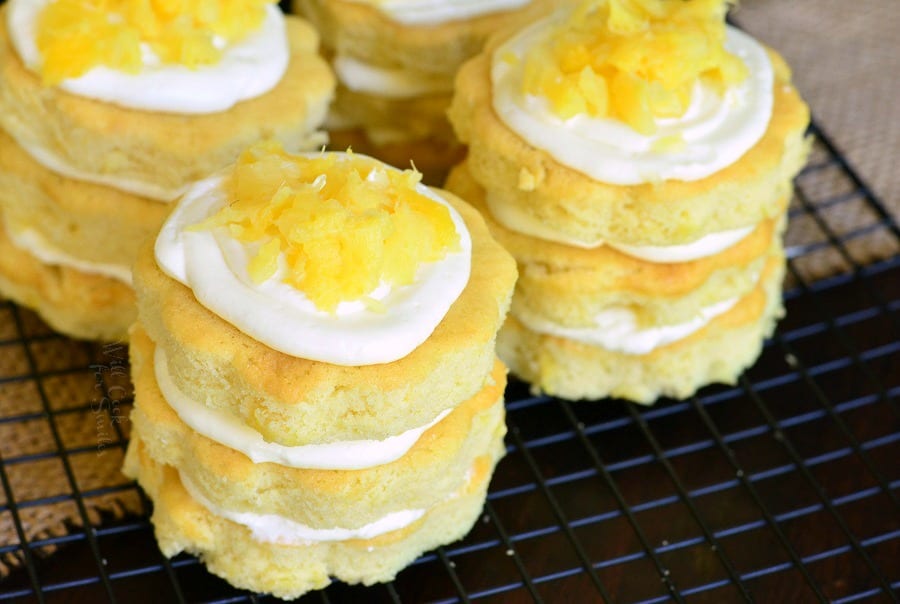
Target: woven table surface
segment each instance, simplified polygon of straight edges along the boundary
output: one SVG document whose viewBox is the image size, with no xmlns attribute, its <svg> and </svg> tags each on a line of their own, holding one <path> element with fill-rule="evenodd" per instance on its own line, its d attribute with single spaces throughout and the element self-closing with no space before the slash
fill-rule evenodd
<svg viewBox="0 0 900 604">
<path fill-rule="evenodd" d="M 810 105 L 816 125 L 826 134 L 896 221 L 900 213 L 900 104 L 900 46 L 897 42 L 897 33 L 900 29 L 900 5 L 894 0 L 862 0 L 854 2 L 843 0 L 747 0 L 739 5 L 733 19 L 742 27 L 779 51 L 792 67 L 795 84 Z M 841 234 L 871 224 L 873 218 L 862 198 L 852 203 L 840 204 L 824 215 L 837 234 Z M 882 232 L 847 243 L 855 261 L 863 264 L 898 253 L 896 245 L 887 233 Z M 844 191 L 851 192 L 855 187 L 835 174 L 821 174 L 818 178 L 802 180 L 801 187 L 812 199 L 831 197 Z M 811 279 L 850 269 L 835 251 L 824 251 L 819 255 L 803 259 L 802 269 Z M 791 227 L 787 244 L 805 243 L 817 236 L 809 220 L 798 219 Z"/>
</svg>

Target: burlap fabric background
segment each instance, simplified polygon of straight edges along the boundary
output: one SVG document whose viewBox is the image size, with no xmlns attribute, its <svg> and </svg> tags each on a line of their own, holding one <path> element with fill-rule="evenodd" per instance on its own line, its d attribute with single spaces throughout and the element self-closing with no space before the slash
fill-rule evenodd
<svg viewBox="0 0 900 604">
<path fill-rule="evenodd" d="M 739 25 L 780 52 L 793 67 L 795 83 L 812 108 L 814 120 L 884 206 L 895 222 L 900 214 L 900 63 L 897 33 L 900 29 L 900 4 L 894 0 L 743 0 L 732 16 Z M 882 220 L 873 211 L 869 199 L 849 193 L 858 189 L 839 166 L 806 172 L 798 180 L 798 193 L 812 199 L 832 202 L 816 209 L 817 217 L 824 221 L 827 231 L 795 200 L 798 213 L 793 216 L 786 239 L 795 251 L 795 267 L 806 278 L 815 279 L 852 268 L 833 246 L 810 253 L 804 251 L 831 234 L 839 239 L 855 263 L 863 264 L 899 253 L 896 237 L 876 225 Z M 821 148 L 815 149 L 809 165 L 815 166 L 828 155 Z"/>
<path fill-rule="evenodd" d="M 90 523 L 100 522 L 105 514 L 116 516 L 141 510 L 140 498 L 119 472 L 122 456 L 122 442 L 129 432 L 127 420 L 117 426 L 110 423 L 110 415 L 127 418 L 130 385 L 120 369 L 127 358 L 125 349 L 80 343 L 54 335 L 33 314 L 0 301 L 0 454 L 5 462 L 0 507 L 0 546 L 20 541 L 12 518 L 12 508 L 20 516 L 29 542 L 64 533 L 81 524 L 85 513 Z M 894 0 L 746 0 L 734 16 L 740 25 L 782 52 L 793 67 L 798 87 L 812 106 L 815 119 L 896 220 L 900 210 L 900 172 L 897 165 L 900 146 L 900 84 L 896 37 L 900 27 L 900 5 Z M 830 245 L 809 253 L 830 234 L 842 241 L 856 263 L 863 264 L 898 253 L 896 239 L 883 228 L 866 229 L 882 220 L 872 211 L 872 204 L 860 195 L 841 195 L 856 188 L 840 166 L 807 171 L 798 181 L 799 194 L 812 200 L 837 199 L 836 203 L 815 210 L 825 229 L 798 200 L 787 238 L 798 272 L 813 280 L 851 267 Z M 0 563 L 0 577 L 19 560 L 10 553 Z M 827 163 L 829 154 L 818 146 L 810 164 Z M 75 505 L 78 498 L 84 501 L 84 513 Z M 52 546 L 38 549 L 38 554 L 52 551 Z M 64 460 L 68 463 L 73 478 L 65 471 Z"/>
</svg>

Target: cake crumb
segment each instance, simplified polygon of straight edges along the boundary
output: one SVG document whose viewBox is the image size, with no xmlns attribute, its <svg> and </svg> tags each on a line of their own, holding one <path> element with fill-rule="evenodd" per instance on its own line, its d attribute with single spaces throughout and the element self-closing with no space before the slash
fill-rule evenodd
<svg viewBox="0 0 900 604">
<path fill-rule="evenodd" d="M 525 167 L 522 167 L 519 173 L 518 186 L 519 189 L 525 191 L 534 191 L 537 185 L 537 179 L 535 175 Z"/>
</svg>

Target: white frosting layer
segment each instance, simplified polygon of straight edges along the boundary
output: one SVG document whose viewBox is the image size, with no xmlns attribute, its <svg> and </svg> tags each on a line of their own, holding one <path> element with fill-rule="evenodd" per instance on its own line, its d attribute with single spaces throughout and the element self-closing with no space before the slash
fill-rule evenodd
<svg viewBox="0 0 900 604">
<path fill-rule="evenodd" d="M 227 201 L 221 186 L 223 177 L 217 176 L 199 182 L 187 192 L 161 229 L 155 248 L 157 261 L 163 271 L 191 289 L 200 303 L 251 337 L 276 350 L 297 357 L 348 366 L 388 363 L 404 357 L 425 341 L 440 322 L 468 282 L 471 262 L 471 239 L 462 217 L 438 195 L 423 185 L 417 185 L 418 192 L 447 207 L 459 235 L 460 252 L 448 253 L 441 261 L 420 265 L 413 285 L 391 288 L 383 284 L 369 295 L 383 304 L 384 312 L 369 310 L 363 302 L 341 302 L 334 315 L 317 309 L 303 293 L 281 281 L 284 266 L 271 278 L 260 284 L 254 284 L 246 269 L 254 250 L 229 236 L 225 228 L 194 230 L 187 229 L 217 212 Z"/>
<path fill-rule="evenodd" d="M 397 460 L 408 452 L 424 432 L 446 417 L 453 410 L 446 410 L 425 426 L 418 427 L 380 441 L 374 440 L 341 441 L 332 443 L 297 446 L 288 446 L 266 441 L 262 435 L 237 418 L 225 412 L 213 409 L 191 398 L 178 388 L 169 374 L 166 353 L 157 346 L 154 358 L 156 379 L 161 392 L 168 403 L 190 428 L 208 438 L 244 454 L 255 463 L 272 463 L 295 468 L 338 470 L 356 470 L 370 468 Z"/>
<path fill-rule="evenodd" d="M 101 66 L 95 67 L 80 77 L 63 80 L 58 87 L 71 93 L 135 109 L 186 114 L 203 114 L 227 110 L 238 102 L 258 96 L 272 89 L 282 77 L 288 65 L 289 52 L 283 14 L 275 5 L 267 5 L 265 19 L 260 29 L 234 44 L 221 46 L 222 56 L 220 62 L 196 69 L 162 63 L 147 45 L 142 48 L 144 68 L 139 74 L 130 74 Z M 7 11 L 7 25 L 13 46 L 27 67 L 36 71 L 43 62 L 36 42 L 36 25 L 39 14 L 51 0 L 9 0 Z"/>
<path fill-rule="evenodd" d="M 635 313 L 627 308 L 612 308 L 604 311 L 595 316 L 595 327 L 567 327 L 527 313 L 520 314 L 516 317 L 527 327 L 536 332 L 561 337 L 616 352 L 634 355 L 646 354 L 658 348 L 681 339 L 699 330 L 706 325 L 714 318 L 726 312 L 736 305 L 739 299 L 735 297 L 700 309 L 695 318 L 682 324 L 643 328 L 638 325 Z"/>
<path fill-rule="evenodd" d="M 764 135 L 772 112 L 774 75 L 770 60 L 764 48 L 749 36 L 732 27 L 727 28 L 726 49 L 741 59 L 749 69 L 749 75 L 742 83 L 729 89 L 723 97 L 704 85 L 696 85 L 690 107 L 682 117 L 656 120 L 657 133 L 643 136 L 619 120 L 580 115 L 564 120 L 553 114 L 546 98 L 522 94 L 523 60 L 512 64 L 502 58 L 509 55 L 522 57 L 528 48 L 541 42 L 552 29 L 552 17 L 532 25 L 503 44 L 494 53 L 491 72 L 493 91 L 493 107 L 502 121 L 531 145 L 547 152 L 559 162 L 596 180 L 617 185 L 631 185 L 668 180 L 692 181 L 704 178 L 735 162 Z M 660 140 L 681 136 L 685 143 L 682 150 L 660 151 Z"/>
<path fill-rule="evenodd" d="M 717 254 L 738 243 L 754 231 L 755 227 L 751 226 L 709 234 L 693 242 L 687 244 L 666 246 L 637 246 L 607 242 L 608 245 L 628 255 L 654 263 L 674 263 L 685 262 L 707 257 Z"/>
<path fill-rule="evenodd" d="M 408 25 L 433 25 L 475 17 L 489 13 L 512 10 L 526 5 L 531 0 L 350 0 L 355 3 L 371 5 L 376 8 L 391 20 Z"/>
<path fill-rule="evenodd" d="M 40 233 L 30 228 L 16 228 L 7 224 L 7 232 L 15 245 L 29 253 L 45 264 L 69 267 L 84 273 L 113 278 L 129 285 L 133 284 L 130 266 L 110 263 L 101 263 L 77 258 L 55 246 Z"/>
<path fill-rule="evenodd" d="M 674 263 L 691 261 L 715 255 L 738 243 L 754 231 L 756 226 L 744 227 L 709 234 L 687 244 L 664 246 L 641 246 L 618 243 L 596 239 L 588 240 L 574 237 L 569 234 L 560 232 L 528 213 L 507 204 L 492 204 L 488 203 L 492 217 L 511 230 L 542 239 L 591 250 L 604 244 L 630 256 L 655 263 Z"/>
<path fill-rule="evenodd" d="M 330 542 L 354 539 L 369 539 L 408 526 L 423 516 L 426 510 L 403 510 L 391 513 L 371 523 L 355 529 L 339 528 L 321 529 L 308 526 L 276 514 L 261 514 L 228 510 L 214 504 L 206 498 L 184 473 L 179 473 L 182 484 L 193 499 L 213 514 L 246 527 L 251 531 L 254 539 L 261 542 L 288 545 L 301 545 L 322 542 Z"/>
<path fill-rule="evenodd" d="M 333 66 L 339 80 L 349 89 L 353 91 L 391 99 L 406 99 L 439 94 L 447 94 L 453 91 L 453 78 L 438 74 L 431 75 L 420 72 L 411 73 L 407 70 L 399 68 L 390 69 L 370 64 L 349 56 L 339 54 L 334 59 Z"/>
</svg>

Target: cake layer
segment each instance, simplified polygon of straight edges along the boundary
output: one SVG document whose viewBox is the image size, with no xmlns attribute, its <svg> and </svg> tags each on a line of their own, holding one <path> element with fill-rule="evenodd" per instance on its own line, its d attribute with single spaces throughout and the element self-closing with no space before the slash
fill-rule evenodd
<svg viewBox="0 0 900 604">
<path fill-rule="evenodd" d="M 459 70 L 456 93 L 448 115 L 461 141 L 469 145 L 468 165 L 474 179 L 486 189 L 486 203 L 495 216 L 504 216 L 505 227 L 527 233 L 535 224 L 573 241 L 604 241 L 622 245 L 657 246 L 688 244 L 708 235 L 757 225 L 765 219 L 778 217 L 791 190 L 791 181 L 805 161 L 808 145 L 805 134 L 810 112 L 791 84 L 789 69 L 776 53 L 769 51 L 775 74 L 773 115 L 762 138 L 736 162 L 706 178 L 689 182 L 673 180 L 636 185 L 615 185 L 599 182 L 556 161 L 549 153 L 532 147 L 500 121 L 492 108 L 490 74 L 493 49 L 507 37 L 502 35 L 492 39 L 488 49 Z"/>
<path fill-rule="evenodd" d="M 626 309 L 634 314 L 638 324 L 644 326 L 676 325 L 690 320 L 696 316 L 699 309 L 748 294 L 755 287 L 767 257 L 777 243 L 781 226 L 776 218 L 766 219 L 748 236 L 720 253 L 693 261 L 676 263 L 656 263 L 632 257 L 608 246 L 586 249 L 542 240 L 516 232 L 500 224 L 487 209 L 484 189 L 475 182 L 465 162 L 452 170 L 446 186 L 481 212 L 492 234 L 516 259 L 519 271 L 511 313 L 520 317 L 527 315 L 564 326 L 577 328 L 595 325 L 597 316 L 611 309 Z"/>
<path fill-rule="evenodd" d="M 153 198 L 168 200 L 175 199 L 185 186 L 222 168 L 234 161 L 243 148 L 261 139 L 275 137 L 289 149 L 314 148 L 325 140 L 314 131 L 324 119 L 336 83 L 325 61 L 317 55 L 318 35 L 305 21 L 287 16 L 286 24 L 290 47 L 289 65 L 282 80 L 269 92 L 222 112 L 204 115 L 184 115 L 133 110 L 81 97 L 42 85 L 40 77 L 25 67 L 9 43 L 6 27 L 6 13 L 4 9 L 0 16 L 0 125 L 30 154 L 55 171 L 84 180 L 108 184 Z"/>
<path fill-rule="evenodd" d="M 502 432 L 498 432 L 489 450 L 477 458 L 469 470 L 466 486 L 453 496 L 437 504 L 408 526 L 368 539 L 316 542 L 290 545 L 258 541 L 248 527 L 216 515 L 192 498 L 181 482 L 177 469 L 155 462 L 146 452 L 140 437 L 133 438 L 125 462 L 124 473 L 136 479 L 154 502 L 152 521 L 160 548 L 165 555 L 170 557 L 184 551 L 200 556 L 209 570 L 236 586 L 286 599 L 295 598 L 310 590 L 325 587 L 333 577 L 345 582 L 370 584 L 390 580 L 404 567 L 425 551 L 461 538 L 469 531 L 480 513 L 493 468 L 503 451 Z"/>
<path fill-rule="evenodd" d="M 452 496 L 465 483 L 465 476 L 475 459 L 491 450 L 505 431 L 503 401 L 506 369 L 497 361 L 487 386 L 422 434 L 406 453 L 394 461 L 366 468 L 368 459 L 359 460 L 361 469 L 335 470 L 296 468 L 270 462 L 254 463 L 244 454 L 216 441 L 214 431 L 205 436 L 190 428 L 163 397 L 155 376 L 153 356 L 154 345 L 137 323 L 131 334 L 132 369 L 135 382 L 135 408 L 131 417 L 135 431 L 139 433 L 149 456 L 160 463 L 176 467 L 202 497 L 217 506 L 234 512 L 277 515 L 314 529 L 357 529 L 395 512 L 427 509 Z"/>
<path fill-rule="evenodd" d="M 138 292 L 140 319 L 148 334 L 165 352 L 173 382 L 184 394 L 212 408 L 230 412 L 272 442 L 291 446 L 351 440 L 380 440 L 427 424 L 444 411 L 469 398 L 484 387 L 494 361 L 495 334 L 507 310 L 516 273 L 514 260 L 492 239 L 479 214 L 452 195 L 441 193 L 463 217 L 472 239 L 472 268 L 467 286 L 429 338 L 409 355 L 391 363 L 365 366 L 341 366 L 294 357 L 276 351 L 246 335 L 198 303 L 189 289 L 163 274 L 157 266 L 151 245 L 141 251 L 135 269 L 135 286 Z"/>
<path fill-rule="evenodd" d="M 377 144 L 387 144 L 431 139 L 446 144 L 458 144 L 446 116 L 446 111 L 450 103 L 450 94 L 445 94 L 404 99 L 395 99 L 364 93 L 352 91 L 340 85 L 337 90 L 332 112 L 339 123 L 360 128 L 365 131 L 371 141 Z"/>
<path fill-rule="evenodd" d="M 525 23 L 552 8 L 555 4 L 546 0 L 533 0 L 524 7 L 516 10 L 496 12 L 430 25 L 406 24 L 393 20 L 373 6 L 362 3 L 344 0 L 295 0 L 293 4 L 295 11 L 309 19 L 321 33 L 324 45 L 340 54 L 366 61 L 370 64 L 422 73 L 444 75 L 450 83 L 456 71 L 463 62 L 480 51 L 487 37 L 502 26 L 511 23 Z"/>
<path fill-rule="evenodd" d="M 680 398 L 689 396 L 702 386 L 715 382 L 734 384 L 742 371 L 754 362 L 760 353 L 764 339 L 772 334 L 776 320 L 782 316 L 781 284 L 784 273 L 784 257 L 780 250 L 770 256 L 757 287 L 728 310 L 712 319 L 705 326 L 684 338 L 641 355 L 625 354 L 559 337 L 537 333 L 527 328 L 511 314 L 498 335 L 498 354 L 514 374 L 531 383 L 535 390 L 570 399 L 595 399 L 612 396 L 649 404 L 661 396 Z"/>
<path fill-rule="evenodd" d="M 54 173 L 37 162 L 23 150 L 4 132 L 0 129 L 0 209 L 10 224 L 20 228 L 32 229 L 62 252 L 84 261 L 120 265 L 129 274 L 140 244 L 155 234 L 170 209 L 167 205 L 109 187 L 76 180 Z"/>
<path fill-rule="evenodd" d="M 128 328 L 137 316 L 134 292 L 129 285 L 112 277 L 86 273 L 70 267 L 45 264 L 12 242 L 5 226 L 2 212 L 0 212 L 0 294 L 39 313 L 44 320 L 57 331 L 77 338 L 116 341 L 126 340 Z"/>
</svg>

